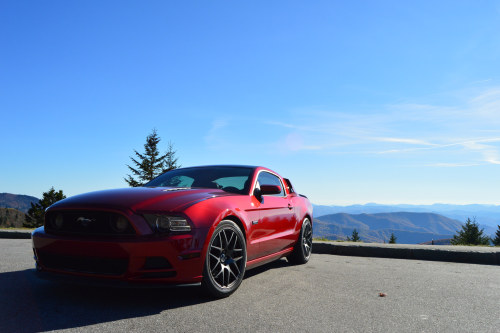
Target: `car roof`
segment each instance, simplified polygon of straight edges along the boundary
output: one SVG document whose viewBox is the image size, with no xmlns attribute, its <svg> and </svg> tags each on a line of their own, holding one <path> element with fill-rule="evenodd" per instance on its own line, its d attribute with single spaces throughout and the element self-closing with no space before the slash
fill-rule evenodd
<svg viewBox="0 0 500 333">
<path fill-rule="evenodd" d="M 264 170 L 269 171 L 279 176 L 279 174 L 271 169 L 261 166 L 241 165 L 233 165 L 227 164 L 229 165 L 206 165 L 200 166 L 182 167 L 177 169 L 184 169 L 199 168 L 218 167 L 222 167 L 241 168 L 245 168 L 255 170 L 253 171 L 260 170 Z"/>
<path fill-rule="evenodd" d="M 198 168 L 215 167 L 223 167 L 242 168 L 249 168 L 254 169 L 259 168 L 259 166 L 243 165 L 231 165 L 227 164 L 229 165 L 206 165 L 200 166 L 182 167 L 178 169 Z"/>
</svg>

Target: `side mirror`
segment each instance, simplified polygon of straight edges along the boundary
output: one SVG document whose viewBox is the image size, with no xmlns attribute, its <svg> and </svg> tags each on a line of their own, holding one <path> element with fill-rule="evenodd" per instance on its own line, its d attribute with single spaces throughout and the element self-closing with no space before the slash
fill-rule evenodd
<svg viewBox="0 0 500 333">
<path fill-rule="evenodd" d="M 253 192 L 253 194 L 261 203 L 262 201 L 262 193 L 260 189 L 256 187 Z"/>
<path fill-rule="evenodd" d="M 261 185 L 260 188 L 261 195 L 271 195 L 280 194 L 282 191 L 281 186 L 275 185 Z"/>
</svg>

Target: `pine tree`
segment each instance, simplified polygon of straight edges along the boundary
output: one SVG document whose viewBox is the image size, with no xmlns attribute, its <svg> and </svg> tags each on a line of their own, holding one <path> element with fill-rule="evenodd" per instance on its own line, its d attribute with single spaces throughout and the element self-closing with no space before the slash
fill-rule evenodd
<svg viewBox="0 0 500 333">
<path fill-rule="evenodd" d="M 483 235 L 484 229 L 479 230 L 479 226 L 475 219 L 472 222 L 469 217 L 465 223 L 466 224 L 462 226 L 462 230 L 458 231 L 456 235 L 453 236 L 453 239 L 451 239 L 451 245 L 489 245 L 489 240 L 490 240 L 488 236 Z"/>
<path fill-rule="evenodd" d="M 175 169 L 182 167 L 178 164 L 178 159 L 179 158 L 175 157 L 176 152 L 173 148 L 173 144 L 169 141 L 168 145 L 168 149 L 166 153 L 166 157 L 162 172 L 162 173 Z"/>
<path fill-rule="evenodd" d="M 175 156 L 172 143 L 169 143 L 168 151 L 165 154 L 161 155 L 158 149 L 158 144 L 161 140 L 158 135 L 155 128 L 152 133 L 147 136 L 144 146 L 145 152 L 142 154 L 134 150 L 134 152 L 138 159 L 130 157 L 135 165 L 135 169 L 129 165 L 126 166 L 132 171 L 132 175 L 127 175 L 127 178 L 124 178 L 127 183 L 132 187 L 136 187 L 141 186 L 153 179 L 164 172 L 180 167 L 177 164 L 177 159 Z"/>
<path fill-rule="evenodd" d="M 397 237 L 393 234 L 395 233 L 391 233 L 390 239 L 389 240 L 389 244 L 396 244 Z"/>
<path fill-rule="evenodd" d="M 44 222 L 45 210 L 47 208 L 56 202 L 65 198 L 66 198 L 62 190 L 56 191 L 52 186 L 49 191 L 43 193 L 42 198 L 39 202 L 35 204 L 31 203 L 31 207 L 26 215 L 25 221 L 22 226 L 29 228 L 35 228 L 43 225 Z"/>
<path fill-rule="evenodd" d="M 496 246 L 500 246 L 500 225 L 497 225 L 498 229 L 496 232 L 496 237 L 492 240 L 494 245 Z"/>
<path fill-rule="evenodd" d="M 350 241 L 355 242 L 359 242 L 360 240 L 359 234 L 358 233 L 356 229 L 354 229 L 352 233 L 352 234 L 351 238 L 347 237 L 347 240 Z"/>
</svg>

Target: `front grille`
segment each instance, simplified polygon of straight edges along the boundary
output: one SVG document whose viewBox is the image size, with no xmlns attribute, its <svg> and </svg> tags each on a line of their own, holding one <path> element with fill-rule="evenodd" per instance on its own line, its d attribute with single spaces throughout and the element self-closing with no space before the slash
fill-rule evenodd
<svg viewBox="0 0 500 333">
<path fill-rule="evenodd" d="M 136 234 L 134 229 L 128 220 L 120 214 L 108 212 L 92 211 L 54 211 L 46 214 L 45 223 L 45 228 L 47 232 L 57 234 L 97 235 L 114 236 L 123 236 Z"/>
<path fill-rule="evenodd" d="M 154 272 L 144 273 L 140 275 L 140 278 L 145 279 L 155 279 L 170 278 L 176 276 L 176 272 L 174 271 L 169 271 L 167 272 Z"/>
<path fill-rule="evenodd" d="M 74 272 L 117 276 L 125 274 L 128 266 L 128 259 L 110 258 L 99 258 L 87 257 L 67 256 L 44 253 L 39 253 L 38 257 L 41 264 L 49 269 L 53 269 Z"/>
<path fill-rule="evenodd" d="M 172 267 L 168 260 L 166 258 L 162 257 L 147 257 L 145 261 L 145 263 L 143 267 L 144 270 L 163 269 L 171 269 Z"/>
</svg>

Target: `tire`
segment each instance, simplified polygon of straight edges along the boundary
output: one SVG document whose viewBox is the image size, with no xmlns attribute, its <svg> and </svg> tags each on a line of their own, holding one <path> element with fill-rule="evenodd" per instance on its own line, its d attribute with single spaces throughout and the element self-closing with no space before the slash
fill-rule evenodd
<svg viewBox="0 0 500 333">
<path fill-rule="evenodd" d="M 201 284 L 203 290 L 210 296 L 217 298 L 223 298 L 229 296 L 238 288 L 242 281 L 245 271 L 247 258 L 245 237 L 237 224 L 232 221 L 224 220 L 219 223 L 211 238 L 208 246 L 204 265 L 203 276 Z"/>
<path fill-rule="evenodd" d="M 302 224 L 301 230 L 296 244 L 292 253 L 288 258 L 291 263 L 296 264 L 304 264 L 308 262 L 311 256 L 312 250 L 312 225 L 309 219 L 305 218 Z"/>
</svg>

